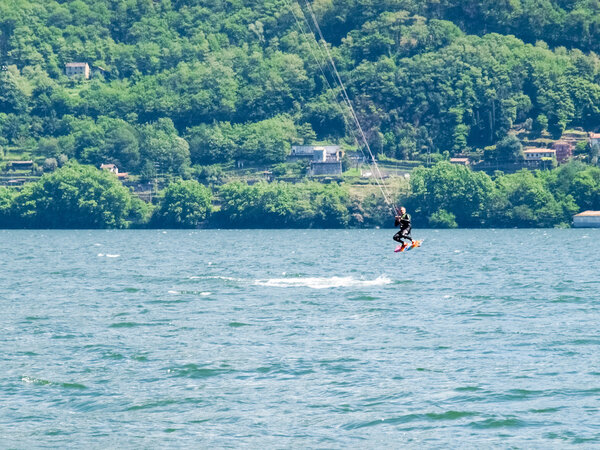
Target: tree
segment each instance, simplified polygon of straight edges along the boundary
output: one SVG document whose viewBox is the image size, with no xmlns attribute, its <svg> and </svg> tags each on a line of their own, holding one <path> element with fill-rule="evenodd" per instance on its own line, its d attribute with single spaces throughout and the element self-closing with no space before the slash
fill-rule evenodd
<svg viewBox="0 0 600 450">
<path fill-rule="evenodd" d="M 126 228 L 129 224 L 129 217 L 135 205 L 131 192 L 120 184 L 114 174 L 91 167 L 71 163 L 49 174 L 44 175 L 39 181 L 25 185 L 21 192 L 14 198 L 15 210 L 22 225 L 28 228 Z"/>
<path fill-rule="evenodd" d="M 56 159 L 54 158 L 46 158 L 43 164 L 43 170 L 46 172 L 51 172 L 57 169 L 58 167 L 58 163 Z"/>
<path fill-rule="evenodd" d="M 536 136 L 540 136 L 542 133 L 548 129 L 548 118 L 543 114 L 539 114 L 536 118 L 533 125 L 533 131 Z"/>
<path fill-rule="evenodd" d="M 247 156 L 251 159 L 264 162 L 283 162 L 290 151 L 291 145 L 296 138 L 297 133 L 294 123 L 290 118 L 283 116 L 279 116 L 274 118 L 262 121 L 248 127 L 243 135 L 241 145 L 241 157 L 243 158 Z"/>
<path fill-rule="evenodd" d="M 250 186 L 240 182 L 233 182 L 222 186 L 219 191 L 222 202 L 220 214 L 220 221 L 227 226 L 239 227 L 241 223 L 246 226 L 271 228 L 290 227 L 306 227 L 315 226 L 335 228 L 346 227 L 350 222 L 350 198 L 346 188 L 337 184 L 325 185 L 315 182 L 310 182 L 293 185 L 288 183 L 278 182 L 271 183 L 261 182 Z"/>
<path fill-rule="evenodd" d="M 189 127 L 186 137 L 189 143 L 191 160 L 192 164 L 210 164 L 218 162 L 228 162 L 232 160 L 239 145 L 235 141 L 235 134 L 233 128 L 229 122 L 221 122 L 210 125 L 205 124 L 190 128 Z"/>
<path fill-rule="evenodd" d="M 500 141 L 496 145 L 496 154 L 499 161 L 517 162 L 523 160 L 524 157 L 523 152 L 522 145 L 518 138 L 513 134 L 509 133 Z"/>
<path fill-rule="evenodd" d="M 140 163 L 140 155 L 138 137 L 134 128 L 122 121 L 120 125 L 107 130 L 104 147 L 104 153 L 108 156 L 106 162 L 111 162 L 116 164 L 121 168 L 125 170 L 134 170 L 138 168 Z"/>
<path fill-rule="evenodd" d="M 500 201 L 495 202 L 490 209 L 491 219 L 500 226 L 518 227 L 550 227 L 563 222 L 570 222 L 574 205 L 563 205 L 557 201 L 553 194 L 549 191 L 543 179 L 526 170 L 522 170 L 514 174 L 505 175 L 498 178 L 495 183 Z"/>
<path fill-rule="evenodd" d="M 10 228 L 15 225 L 14 220 L 14 199 L 15 195 L 13 191 L 5 187 L 0 187 L 0 228 Z"/>
<path fill-rule="evenodd" d="M 211 203 L 212 195 L 210 190 L 196 181 L 192 180 L 180 180 L 169 184 L 165 192 L 159 208 L 155 213 L 154 222 L 158 225 L 163 227 L 184 228 L 197 228 L 201 222 L 207 219 L 211 211 Z"/>
<path fill-rule="evenodd" d="M 190 162 L 189 144 L 184 139 L 179 137 L 171 120 L 163 118 L 153 123 L 144 125 L 141 130 L 141 138 L 142 144 L 140 153 L 142 158 L 158 165 L 159 171 L 178 174 L 182 172 L 185 167 L 189 166 Z"/>
<path fill-rule="evenodd" d="M 432 227 L 437 228 L 457 228 L 456 218 L 455 215 L 443 209 L 441 209 L 431 214 L 429 218 L 429 223 Z"/>
<path fill-rule="evenodd" d="M 18 114 L 24 112 L 27 106 L 27 96 L 20 87 L 17 82 L 17 75 L 12 72 L 17 70 L 14 69 L 10 71 L 8 70 L 0 68 L 0 111 L 7 113 L 14 113 Z"/>
<path fill-rule="evenodd" d="M 480 226 L 484 224 L 488 215 L 488 205 L 494 190 L 494 184 L 488 175 L 482 172 L 473 172 L 469 168 L 445 162 L 441 162 L 428 169 L 420 167 L 413 171 L 410 182 L 412 192 L 409 202 L 417 218 L 429 220 L 430 225 L 440 225 L 443 219 L 443 223 L 454 223 L 454 219 L 458 226 Z"/>
</svg>

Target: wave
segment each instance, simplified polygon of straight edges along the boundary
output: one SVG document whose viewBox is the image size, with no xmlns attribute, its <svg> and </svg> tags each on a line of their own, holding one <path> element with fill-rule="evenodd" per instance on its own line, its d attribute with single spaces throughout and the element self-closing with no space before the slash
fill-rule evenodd
<svg viewBox="0 0 600 450">
<path fill-rule="evenodd" d="M 185 290 L 181 291 L 173 290 L 169 290 L 168 293 L 171 294 L 175 295 L 184 294 L 188 294 L 204 296 L 209 296 L 213 293 L 212 292 L 206 291 L 193 291 Z"/>
<path fill-rule="evenodd" d="M 272 287 L 307 287 L 315 289 L 321 289 L 345 287 L 360 287 L 377 286 L 391 284 L 392 280 L 383 275 L 371 280 L 366 280 L 356 279 L 350 276 L 346 277 L 311 277 L 289 278 L 277 278 L 262 280 L 255 280 L 253 285 Z"/>
<path fill-rule="evenodd" d="M 57 386 L 69 389 L 85 389 L 87 388 L 84 384 L 69 382 L 55 382 L 43 379 L 32 377 L 26 376 L 22 376 L 21 381 L 27 384 L 31 384 L 41 386 Z"/>
<path fill-rule="evenodd" d="M 244 281 L 240 279 L 232 277 L 224 276 L 191 276 L 187 278 L 194 280 L 199 279 L 211 279 L 215 280 L 232 281 Z"/>
</svg>

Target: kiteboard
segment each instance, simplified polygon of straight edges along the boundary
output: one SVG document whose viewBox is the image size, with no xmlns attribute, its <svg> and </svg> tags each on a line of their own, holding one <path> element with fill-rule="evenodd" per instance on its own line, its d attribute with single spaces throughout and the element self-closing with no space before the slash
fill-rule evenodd
<svg viewBox="0 0 600 450">
<path fill-rule="evenodd" d="M 395 253 L 408 251 L 421 246 L 423 240 L 416 240 L 410 245 L 405 245 L 407 246 L 401 245 L 397 246 L 397 248 L 393 251 L 397 252 Z"/>
</svg>

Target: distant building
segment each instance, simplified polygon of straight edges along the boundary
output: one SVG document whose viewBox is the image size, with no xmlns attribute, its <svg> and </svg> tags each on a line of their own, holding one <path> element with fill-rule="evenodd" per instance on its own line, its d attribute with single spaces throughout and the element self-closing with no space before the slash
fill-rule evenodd
<svg viewBox="0 0 600 450">
<path fill-rule="evenodd" d="M 12 170 L 32 170 L 33 168 L 33 164 L 34 164 L 32 160 L 28 160 L 26 161 L 20 160 L 22 161 L 12 161 L 10 162 L 10 166 Z"/>
<path fill-rule="evenodd" d="M 111 172 L 112 173 L 118 174 L 119 172 L 118 167 L 114 164 L 102 164 L 100 167 L 101 170 L 106 170 Z"/>
<path fill-rule="evenodd" d="M 6 185 L 11 186 L 20 186 L 24 185 L 27 181 L 26 179 L 9 179 L 6 183 Z"/>
<path fill-rule="evenodd" d="M 294 145 L 288 160 L 293 161 L 306 160 L 310 161 L 310 175 L 340 175 L 342 172 L 341 160 L 343 156 L 343 152 L 339 145 Z"/>
<path fill-rule="evenodd" d="M 558 164 L 562 164 L 566 162 L 573 157 L 573 152 L 574 146 L 570 143 L 562 140 L 554 143 L 552 147 L 556 152 L 556 157 Z"/>
<path fill-rule="evenodd" d="M 105 76 L 109 75 L 109 71 L 106 69 L 100 66 L 92 66 L 90 73 L 91 76 L 95 76 L 100 75 Z"/>
<path fill-rule="evenodd" d="M 273 175 L 271 171 L 263 171 L 262 173 L 265 180 L 269 182 L 273 181 Z"/>
<path fill-rule="evenodd" d="M 72 78 L 79 77 L 86 79 L 90 79 L 90 66 L 86 63 L 75 62 L 71 62 L 66 64 L 65 72 L 67 76 Z"/>
<path fill-rule="evenodd" d="M 589 142 L 591 147 L 596 147 L 600 148 L 600 133 L 589 133 Z"/>
<path fill-rule="evenodd" d="M 524 155 L 524 160 L 526 164 L 533 165 L 538 165 L 543 161 L 551 160 L 556 158 L 556 150 L 552 149 L 542 148 L 531 148 L 523 151 Z"/>
<path fill-rule="evenodd" d="M 315 157 L 315 153 L 319 153 L 316 159 L 322 159 L 322 155 L 325 154 L 327 159 L 335 158 L 340 159 L 344 155 L 339 145 L 292 145 L 289 159 L 294 160 L 299 160 L 303 159 L 308 160 L 313 160 Z"/>
<path fill-rule="evenodd" d="M 469 158 L 450 158 L 450 163 L 454 164 L 467 166 L 470 165 L 470 161 Z"/>
<path fill-rule="evenodd" d="M 585 211 L 579 214 L 578 214 L 573 217 L 573 223 L 574 227 L 593 227 L 595 228 L 600 227 L 600 211 Z"/>
<path fill-rule="evenodd" d="M 100 167 L 101 170 L 105 170 L 115 174 L 119 180 L 123 181 L 128 179 L 128 173 L 124 172 L 119 172 L 119 171 L 118 167 L 114 164 L 102 164 Z"/>
</svg>

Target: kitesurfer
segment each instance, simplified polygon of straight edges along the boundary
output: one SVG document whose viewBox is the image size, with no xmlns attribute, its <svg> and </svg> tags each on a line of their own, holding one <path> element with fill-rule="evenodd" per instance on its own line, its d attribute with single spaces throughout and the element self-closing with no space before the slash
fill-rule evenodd
<svg viewBox="0 0 600 450">
<path fill-rule="evenodd" d="M 406 209 L 403 205 L 395 217 L 395 226 L 400 226 L 400 231 L 397 232 L 393 237 L 394 240 L 402 244 L 405 248 L 408 244 L 403 241 L 403 239 L 407 239 L 411 241 L 411 244 L 414 244 L 414 241 L 410 235 L 411 229 L 411 216 L 406 213 Z"/>
</svg>

